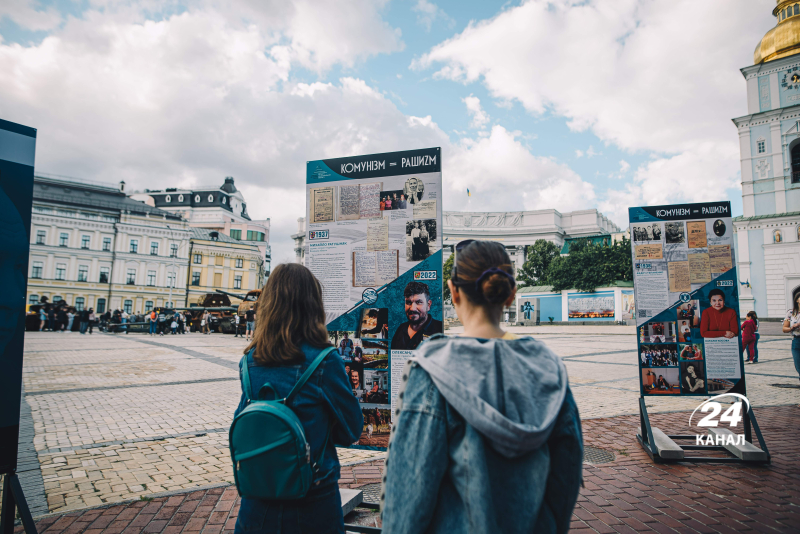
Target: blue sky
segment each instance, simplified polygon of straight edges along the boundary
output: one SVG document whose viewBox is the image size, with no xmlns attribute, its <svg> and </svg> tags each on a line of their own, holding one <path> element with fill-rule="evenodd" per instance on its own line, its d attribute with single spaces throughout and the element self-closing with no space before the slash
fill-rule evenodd
<svg viewBox="0 0 800 534">
<path fill-rule="evenodd" d="M 737 133 L 729 119 L 746 114 L 745 83 L 738 69 L 752 63 L 752 48 L 774 23 L 771 0 L 535 0 L 520 2 L 404 0 L 343 0 L 336 3 L 299 0 L 292 3 L 200 0 L 191 3 L 126 0 L 53 1 L 13 0 L 0 6 L 0 117 L 40 128 L 36 167 L 42 171 L 113 182 L 124 179 L 135 188 L 218 183 L 231 174 L 247 196 L 252 216 L 272 218 L 272 240 L 278 261 L 292 257 L 290 235 L 302 210 L 304 160 L 436 145 L 444 146 L 445 209 L 497 210 L 598 208 L 620 226 L 627 225 L 627 206 L 727 199 L 741 213 Z"/>
</svg>

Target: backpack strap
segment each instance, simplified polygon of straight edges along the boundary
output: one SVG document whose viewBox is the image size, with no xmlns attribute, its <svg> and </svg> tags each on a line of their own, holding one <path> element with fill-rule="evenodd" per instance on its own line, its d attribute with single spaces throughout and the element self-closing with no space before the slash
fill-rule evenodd
<svg viewBox="0 0 800 534">
<path fill-rule="evenodd" d="M 335 350 L 335 347 L 329 347 L 322 350 L 320 353 L 310 365 L 297 382 L 285 399 L 283 399 L 283 403 L 288 406 L 288 405 L 294 397 L 304 385 L 322 361 L 326 356 Z"/>
<path fill-rule="evenodd" d="M 252 401 L 251 396 L 251 384 L 249 375 L 248 364 L 248 357 L 252 352 L 252 348 L 251 351 L 244 355 L 241 360 L 240 364 L 242 369 L 242 376 L 243 388 L 248 405 Z"/>
</svg>

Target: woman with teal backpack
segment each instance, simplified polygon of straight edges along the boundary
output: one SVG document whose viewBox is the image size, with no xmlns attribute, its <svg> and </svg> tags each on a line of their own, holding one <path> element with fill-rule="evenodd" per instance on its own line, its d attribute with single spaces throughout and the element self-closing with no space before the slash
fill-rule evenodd
<svg viewBox="0 0 800 534">
<path fill-rule="evenodd" d="M 260 533 L 302 534 L 345 533 L 338 486 L 340 467 L 334 444 L 351 444 L 359 440 L 363 427 L 363 417 L 357 401 L 353 396 L 341 358 L 332 349 L 326 329 L 321 285 L 308 269 L 298 264 L 281 264 L 271 274 L 258 301 L 258 322 L 251 342 L 240 365 L 240 379 L 243 391 L 240 403 L 235 413 L 231 436 L 234 442 L 234 427 L 246 428 L 237 418 L 247 409 L 252 411 L 258 400 L 279 399 L 299 419 L 308 448 L 307 456 L 311 471 L 310 485 L 304 495 L 298 498 L 296 488 L 291 499 L 258 499 L 243 495 L 235 529 L 236 533 Z M 257 486 L 260 473 L 246 472 L 249 464 L 246 460 L 238 461 L 234 450 L 234 469 L 239 489 Z M 270 449 L 270 443 L 259 444 L 261 450 Z M 258 449 L 248 455 L 253 459 Z M 247 373 L 242 372 L 246 363 Z"/>
</svg>

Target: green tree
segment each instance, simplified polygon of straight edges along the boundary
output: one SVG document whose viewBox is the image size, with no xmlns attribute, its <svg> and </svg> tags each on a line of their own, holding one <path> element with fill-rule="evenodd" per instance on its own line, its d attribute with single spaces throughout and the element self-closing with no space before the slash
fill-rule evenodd
<svg viewBox="0 0 800 534">
<path fill-rule="evenodd" d="M 598 287 L 613 285 L 617 281 L 632 281 L 632 265 L 630 243 L 626 238 L 621 241 L 610 245 L 594 244 L 587 240 L 581 240 L 571 243 L 569 255 L 557 258 L 551 262 L 547 272 L 548 284 L 553 286 L 553 291 L 560 291 L 566 289 L 576 289 L 580 291 L 593 292 Z"/>
<path fill-rule="evenodd" d="M 544 239 L 538 239 L 533 245 L 528 247 L 527 252 L 527 260 L 517 272 L 516 277 L 519 287 L 541 285 L 549 285 L 547 278 L 548 270 L 551 264 L 555 259 L 560 257 L 560 250 L 558 246 L 551 242 Z"/>
<path fill-rule="evenodd" d="M 444 263 L 443 268 L 442 280 L 443 286 L 443 298 L 444 302 L 450 304 L 451 302 L 451 296 L 449 288 L 447 282 L 451 277 L 451 273 L 454 263 L 455 254 L 451 254 L 448 258 Z"/>
</svg>

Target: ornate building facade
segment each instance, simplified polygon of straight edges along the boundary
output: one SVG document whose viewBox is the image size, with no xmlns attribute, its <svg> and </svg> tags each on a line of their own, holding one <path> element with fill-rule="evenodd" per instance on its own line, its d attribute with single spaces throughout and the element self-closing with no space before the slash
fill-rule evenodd
<svg viewBox="0 0 800 534">
<path fill-rule="evenodd" d="M 157 208 L 177 214 L 186 219 L 191 227 L 212 230 L 245 244 L 258 247 L 261 254 L 265 277 L 270 273 L 271 252 L 269 244 L 270 219 L 252 220 L 247 210 L 247 205 L 242 192 L 238 190 L 232 177 L 226 177 L 223 184 L 218 187 L 208 187 L 193 189 L 168 188 L 161 190 L 147 190 L 130 196 Z M 263 285 L 265 278 L 258 285 Z"/>
<path fill-rule="evenodd" d="M 746 81 L 748 115 L 733 119 L 739 133 L 742 184 L 743 216 L 734 219 L 734 227 L 737 234 L 737 262 L 740 280 L 740 310 L 743 315 L 754 309 L 760 317 L 783 318 L 800 290 L 800 1 L 778 0 L 773 12 L 778 24 L 767 33 L 754 50 L 754 65 L 740 69 Z"/>
<path fill-rule="evenodd" d="M 51 301 L 64 300 L 78 309 L 91 308 L 101 313 L 109 309 L 123 309 L 130 313 L 144 312 L 154 307 L 168 305 L 170 300 L 179 306 L 185 302 L 190 233 L 188 225 L 181 217 L 128 198 L 124 191 L 124 181 L 118 187 L 51 176 L 37 175 L 34 180 L 33 206 L 27 302 L 33 305 L 46 296 Z"/>
</svg>

